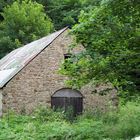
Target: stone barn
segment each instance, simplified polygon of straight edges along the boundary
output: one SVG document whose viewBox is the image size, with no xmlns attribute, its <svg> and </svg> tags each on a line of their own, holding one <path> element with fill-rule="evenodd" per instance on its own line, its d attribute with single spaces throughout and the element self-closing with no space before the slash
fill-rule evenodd
<svg viewBox="0 0 140 140">
<path fill-rule="evenodd" d="M 65 88 L 64 82 L 67 78 L 63 76 L 58 74 L 58 70 L 68 51 L 68 47 L 72 42 L 73 38 L 68 34 L 68 30 L 69 29 L 65 28 L 33 42 L 15 50 L 10 53 L 0 60 L 0 115 L 8 110 L 13 110 L 18 113 L 24 111 L 28 113 L 32 112 L 36 107 L 40 105 L 45 106 L 51 106 L 51 95 L 61 88 Z M 91 88 L 90 84 L 81 89 L 82 94 L 85 96 L 84 102 L 84 106 L 86 107 L 90 106 L 93 107 L 101 105 L 101 109 L 102 108 L 107 105 L 103 104 L 108 100 L 107 96 L 102 97 L 102 96 L 92 94 L 95 90 L 95 88 Z M 74 48 L 73 53 L 77 53 L 84 48 L 80 47 L 78 49 Z M 102 90 L 105 86 L 100 86 L 96 88 L 96 93 L 98 90 Z"/>
</svg>

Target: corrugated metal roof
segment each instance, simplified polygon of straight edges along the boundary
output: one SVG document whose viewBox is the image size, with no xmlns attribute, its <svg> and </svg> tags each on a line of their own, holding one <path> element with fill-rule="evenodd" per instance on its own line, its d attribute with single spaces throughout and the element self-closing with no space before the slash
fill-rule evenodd
<svg viewBox="0 0 140 140">
<path fill-rule="evenodd" d="M 68 28 L 65 28 L 61 30 L 51 34 L 38 40 L 32 42 L 28 44 L 13 51 L 0 60 L 0 88 L 1 88 L 13 77 L 23 68 L 34 58 L 43 50 L 51 43 L 52 43 L 54 39 L 58 37 L 61 33 L 65 31 Z"/>
</svg>

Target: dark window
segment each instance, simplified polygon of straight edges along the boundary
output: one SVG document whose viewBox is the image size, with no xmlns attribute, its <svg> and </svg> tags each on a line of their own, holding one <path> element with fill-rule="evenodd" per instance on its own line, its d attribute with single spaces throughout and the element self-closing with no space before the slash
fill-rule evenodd
<svg viewBox="0 0 140 140">
<path fill-rule="evenodd" d="M 71 58 L 72 55 L 69 53 L 65 54 L 64 53 L 64 58 L 65 60 L 69 58 Z"/>
<path fill-rule="evenodd" d="M 64 55 L 64 61 L 65 61 L 64 65 L 64 69 L 67 69 L 68 65 L 67 64 L 68 61 L 69 63 L 68 59 L 71 58 L 72 55 L 69 53 L 65 54 Z"/>
</svg>

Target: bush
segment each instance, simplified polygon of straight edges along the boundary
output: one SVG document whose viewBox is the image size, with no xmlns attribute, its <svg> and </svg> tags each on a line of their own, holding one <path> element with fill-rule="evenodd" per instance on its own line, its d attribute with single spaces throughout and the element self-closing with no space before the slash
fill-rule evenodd
<svg viewBox="0 0 140 140">
<path fill-rule="evenodd" d="M 119 112 L 115 113 L 114 111 L 113 113 L 111 112 L 105 116 L 103 117 L 103 121 L 105 125 L 105 131 L 106 136 L 112 139 L 130 139 L 140 134 L 140 104 L 130 102 L 125 105 L 126 106 L 121 106 Z"/>
<path fill-rule="evenodd" d="M 48 122 L 51 121 L 49 122 L 58 121 L 62 121 L 64 118 L 64 113 L 60 111 L 58 111 L 54 112 L 52 109 L 44 107 L 40 107 L 36 110 L 35 111 L 33 115 L 34 115 L 33 119 L 34 118 L 38 121 L 44 122 Z"/>
<path fill-rule="evenodd" d="M 52 23 L 50 18 L 46 15 L 42 5 L 37 3 L 38 2 L 33 2 L 30 0 L 25 0 L 21 1 L 17 1 L 13 2 L 13 4 L 6 6 L 1 14 L 2 15 L 4 19 L 0 24 L 0 41 L 1 43 L 0 48 L 0 52 L 4 54 L 5 54 L 16 48 L 26 44 L 42 37 L 47 35 L 48 34 L 53 31 L 53 23 Z M 5 40 L 8 39 L 8 42 Z M 10 44 L 10 48 L 9 46 Z"/>
<path fill-rule="evenodd" d="M 104 140 L 102 139 L 109 140 L 128 140 L 140 135 L 140 104 L 138 103 L 130 102 L 123 106 L 120 106 L 119 110 L 116 112 L 110 112 L 101 115 L 101 112 L 99 115 L 95 113 L 91 112 L 86 112 L 82 115 L 72 122 L 68 121 L 65 116 L 64 113 L 60 112 L 54 112 L 53 110 L 44 108 L 37 109 L 33 114 L 29 116 L 25 115 L 20 115 L 8 114 L 3 117 L 0 121 L 0 140 L 35 140 L 70 140 Z"/>
</svg>

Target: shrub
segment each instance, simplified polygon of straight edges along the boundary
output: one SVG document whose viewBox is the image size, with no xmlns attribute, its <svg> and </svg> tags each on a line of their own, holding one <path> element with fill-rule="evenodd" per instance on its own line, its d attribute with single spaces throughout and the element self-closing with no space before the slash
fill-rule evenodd
<svg viewBox="0 0 140 140">
<path fill-rule="evenodd" d="M 63 112 L 61 110 L 59 111 L 54 112 L 52 109 L 44 107 L 38 107 L 40 108 L 36 109 L 33 115 L 35 115 L 32 117 L 38 121 L 44 122 L 48 122 L 51 121 L 49 122 L 58 121 L 62 121 L 64 118 L 65 117 Z"/>
<path fill-rule="evenodd" d="M 140 134 L 140 104 L 130 102 L 125 105 L 126 106 L 121 106 L 119 112 L 117 113 L 110 113 L 103 117 L 103 121 L 105 124 L 105 129 L 107 136 L 113 139 L 119 139 L 117 138 L 126 139 L 130 139 Z"/>
<path fill-rule="evenodd" d="M 46 15 L 42 5 L 37 3 L 38 2 L 33 2 L 30 0 L 24 0 L 22 1 L 16 1 L 12 4 L 8 6 L 6 6 L 1 14 L 2 15 L 4 19 L 0 24 L 0 51 L 2 54 L 2 56 L 7 53 L 16 48 L 26 44 L 42 37 L 48 34 L 53 31 L 53 23 L 52 23 L 50 18 Z M 8 39 L 8 43 L 7 41 Z"/>
<path fill-rule="evenodd" d="M 29 116 L 25 115 L 16 115 L 12 113 L 13 114 L 6 115 L 1 119 L 0 120 L 0 140 L 39 140 L 75 140 L 128 140 L 140 135 L 140 104 L 138 103 L 130 102 L 125 105 L 121 106 L 117 112 L 109 112 L 105 114 L 99 115 L 95 113 L 92 112 L 84 113 L 75 120 L 72 122 L 68 121 L 65 117 L 64 113 L 60 112 L 54 112 L 53 110 L 45 108 L 40 108 L 36 110 L 33 114 Z"/>
</svg>

